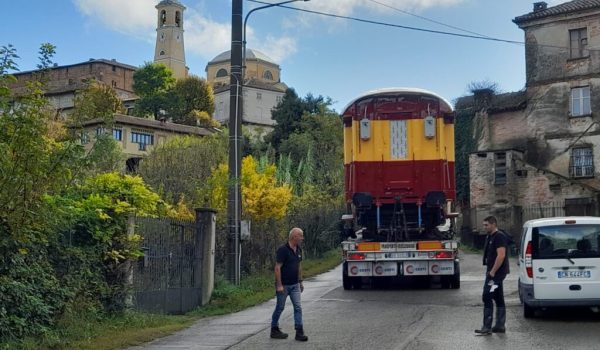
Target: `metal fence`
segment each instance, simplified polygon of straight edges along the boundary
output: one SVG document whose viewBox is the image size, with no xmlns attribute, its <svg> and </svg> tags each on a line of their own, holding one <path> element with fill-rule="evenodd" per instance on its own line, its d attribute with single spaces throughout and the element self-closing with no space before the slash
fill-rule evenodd
<svg viewBox="0 0 600 350">
<path fill-rule="evenodd" d="M 202 247 L 201 230 L 195 222 L 175 221 L 166 219 L 136 218 L 137 231 L 143 238 L 142 245 L 145 255 L 138 261 L 133 270 L 134 304 L 137 309 L 150 312 L 174 314 L 181 314 L 191 310 L 199 305 L 201 301 L 201 281 Z"/>
<path fill-rule="evenodd" d="M 544 218 L 565 216 L 565 207 L 563 202 L 551 202 L 547 203 L 540 203 L 522 207 L 522 219 L 523 223 L 529 220 Z"/>
</svg>

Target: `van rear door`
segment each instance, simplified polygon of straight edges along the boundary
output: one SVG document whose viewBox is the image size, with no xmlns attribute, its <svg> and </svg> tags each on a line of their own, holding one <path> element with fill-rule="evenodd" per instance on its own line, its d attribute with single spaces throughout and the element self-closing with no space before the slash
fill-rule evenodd
<svg viewBox="0 0 600 350">
<path fill-rule="evenodd" d="M 600 294 L 600 256 L 599 252 L 600 240 L 600 223 L 594 224 L 584 224 L 570 223 L 567 219 L 566 224 L 535 227 L 532 232 L 532 260 L 534 293 L 535 299 L 580 299 L 597 298 Z"/>
</svg>

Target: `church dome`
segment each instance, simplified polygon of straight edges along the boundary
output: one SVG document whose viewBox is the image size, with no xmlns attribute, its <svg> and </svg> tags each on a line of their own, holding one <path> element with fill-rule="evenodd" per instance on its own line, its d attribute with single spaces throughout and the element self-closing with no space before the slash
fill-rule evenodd
<svg viewBox="0 0 600 350">
<path fill-rule="evenodd" d="M 246 51 L 246 60 L 260 60 L 275 65 L 279 65 L 275 61 L 265 54 L 257 50 L 248 48 Z M 231 60 L 231 51 L 229 50 L 218 55 L 209 62 L 208 61 L 208 65 L 229 61 Z"/>
</svg>

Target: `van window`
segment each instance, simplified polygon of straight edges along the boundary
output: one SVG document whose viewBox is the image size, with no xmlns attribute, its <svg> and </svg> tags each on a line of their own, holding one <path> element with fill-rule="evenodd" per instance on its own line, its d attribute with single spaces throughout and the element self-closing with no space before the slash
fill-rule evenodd
<svg viewBox="0 0 600 350">
<path fill-rule="evenodd" d="M 533 247 L 532 258 L 542 259 L 563 258 L 566 256 L 577 258 L 583 258 L 600 257 L 599 251 L 600 241 L 600 225 L 559 225 L 555 226 L 546 226 L 534 228 L 532 234 L 532 243 Z"/>
</svg>

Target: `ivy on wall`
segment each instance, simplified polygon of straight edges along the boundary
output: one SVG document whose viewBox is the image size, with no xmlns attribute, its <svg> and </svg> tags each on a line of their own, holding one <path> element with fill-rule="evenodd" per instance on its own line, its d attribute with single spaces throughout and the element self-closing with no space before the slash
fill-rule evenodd
<svg viewBox="0 0 600 350">
<path fill-rule="evenodd" d="M 456 155 L 455 160 L 457 201 L 460 203 L 469 203 L 470 195 L 469 162 L 469 153 L 476 151 L 476 144 L 473 133 L 473 125 L 476 112 L 474 108 L 468 108 L 455 111 L 455 143 Z"/>
</svg>

